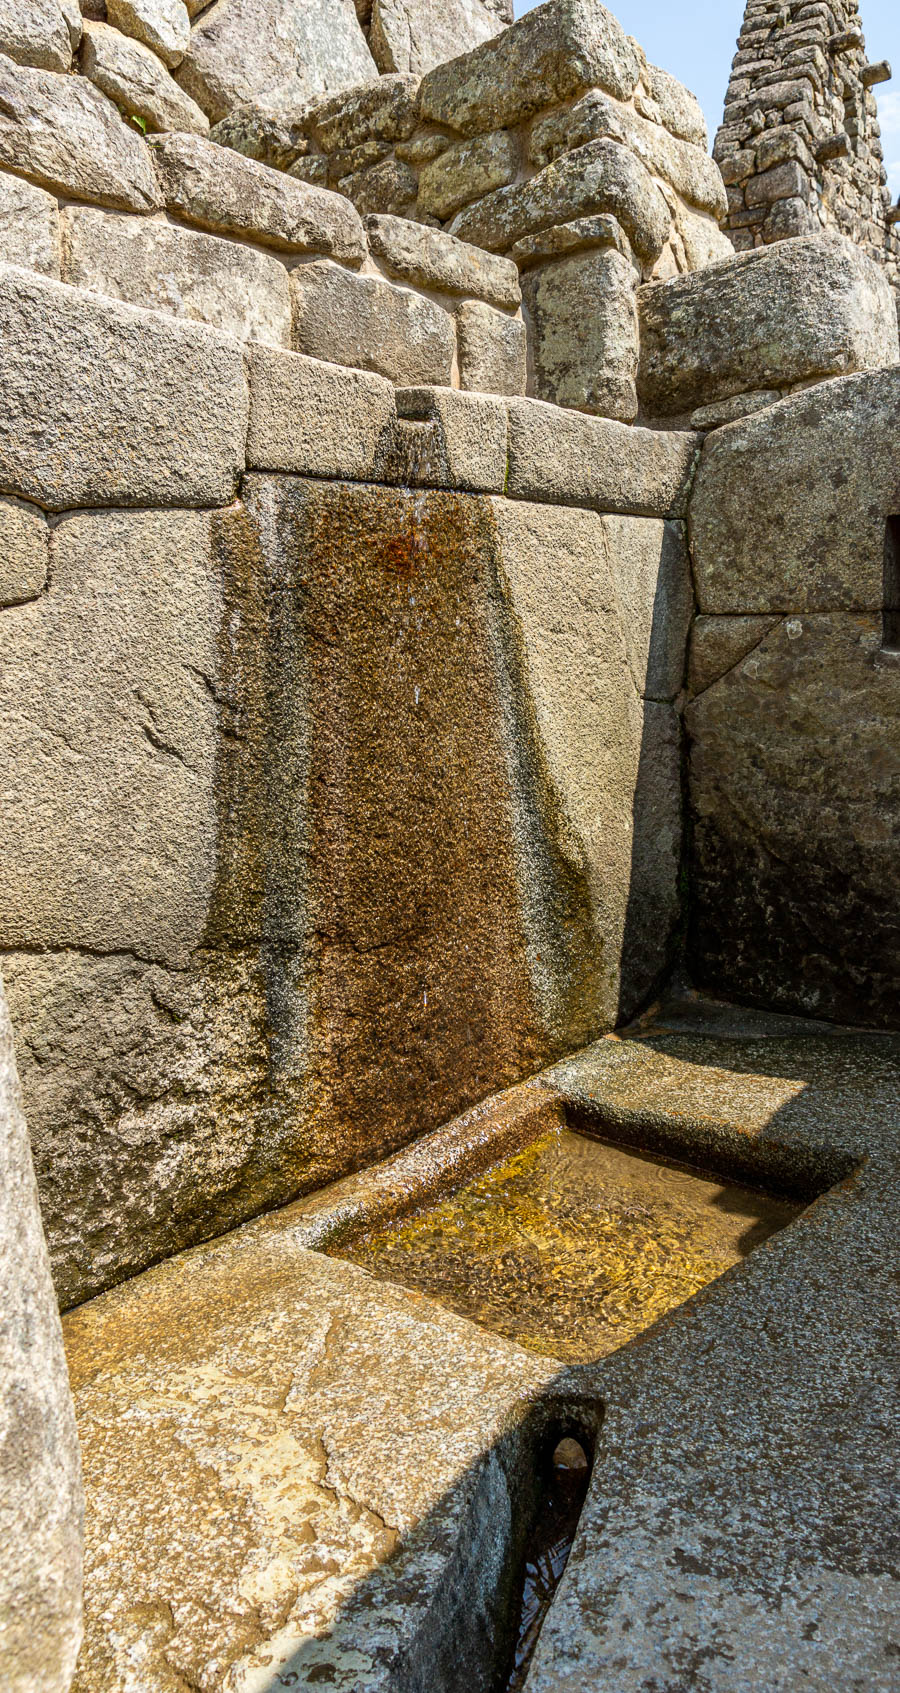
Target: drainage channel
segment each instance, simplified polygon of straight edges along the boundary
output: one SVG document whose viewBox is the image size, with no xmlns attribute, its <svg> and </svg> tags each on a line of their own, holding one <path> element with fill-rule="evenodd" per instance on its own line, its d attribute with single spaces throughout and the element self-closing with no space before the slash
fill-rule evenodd
<svg viewBox="0 0 900 1693">
<path fill-rule="evenodd" d="M 551 1426 L 542 1439 L 537 1454 L 537 1495 L 525 1544 L 520 1577 L 515 1594 L 518 1610 L 511 1659 L 505 1664 L 496 1686 L 496 1693 L 522 1693 L 544 1622 L 566 1567 L 588 1491 L 594 1462 L 595 1437 L 585 1421 L 568 1419 Z"/>
</svg>

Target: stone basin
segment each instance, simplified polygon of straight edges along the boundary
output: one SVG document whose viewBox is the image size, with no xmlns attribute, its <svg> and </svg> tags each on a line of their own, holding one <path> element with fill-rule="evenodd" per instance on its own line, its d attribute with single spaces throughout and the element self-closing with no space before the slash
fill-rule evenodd
<svg viewBox="0 0 900 1693">
<path fill-rule="evenodd" d="M 407 1215 L 351 1236 L 332 1250 L 376 1275 L 428 1295 L 486 1328 L 543 1355 L 580 1365 L 607 1356 L 744 1259 L 750 1251 L 799 1215 L 800 1204 L 605 1141 L 572 1127 L 561 1106 L 557 1126 L 539 1130 L 533 1142 L 455 1189 Z"/>
</svg>

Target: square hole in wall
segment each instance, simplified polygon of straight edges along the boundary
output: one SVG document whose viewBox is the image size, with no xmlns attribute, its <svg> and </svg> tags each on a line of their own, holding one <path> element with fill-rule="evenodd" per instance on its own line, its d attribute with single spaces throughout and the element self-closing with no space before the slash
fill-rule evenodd
<svg viewBox="0 0 900 1693">
<path fill-rule="evenodd" d="M 883 648 L 888 651 L 900 652 L 900 515 L 887 518 L 886 528 L 884 562 L 883 605 Z"/>
</svg>

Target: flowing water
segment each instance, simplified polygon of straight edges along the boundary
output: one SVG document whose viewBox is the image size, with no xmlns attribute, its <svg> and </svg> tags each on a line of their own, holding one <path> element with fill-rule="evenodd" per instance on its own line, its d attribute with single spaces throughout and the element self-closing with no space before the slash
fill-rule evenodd
<svg viewBox="0 0 900 1693">
<path fill-rule="evenodd" d="M 485 1328 L 564 1362 L 583 1363 L 608 1355 L 716 1278 L 800 1213 L 797 1205 L 559 1127 L 504 1163 L 482 1174 L 442 1202 L 347 1241 L 333 1251 L 382 1277 L 426 1294 Z"/>
</svg>

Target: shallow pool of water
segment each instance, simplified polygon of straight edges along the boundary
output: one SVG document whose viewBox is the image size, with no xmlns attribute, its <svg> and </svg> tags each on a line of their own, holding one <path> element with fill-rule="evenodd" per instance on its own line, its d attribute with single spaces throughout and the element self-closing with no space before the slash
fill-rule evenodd
<svg viewBox="0 0 900 1693">
<path fill-rule="evenodd" d="M 478 1176 L 446 1200 L 348 1241 L 331 1250 L 382 1277 L 426 1294 L 468 1318 L 535 1351 L 568 1362 L 586 1362 L 609 1354 L 743 1259 L 756 1246 L 795 1218 L 802 1207 L 561 1128 L 546 1134 L 508 1161 Z"/>
</svg>

